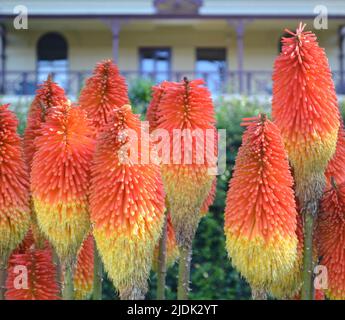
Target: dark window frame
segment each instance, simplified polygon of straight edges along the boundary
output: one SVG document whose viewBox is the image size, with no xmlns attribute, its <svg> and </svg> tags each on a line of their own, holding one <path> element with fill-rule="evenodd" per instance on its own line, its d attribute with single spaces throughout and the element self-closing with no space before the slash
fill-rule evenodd
<svg viewBox="0 0 345 320">
<path fill-rule="evenodd" d="M 210 72 L 208 71 L 204 71 L 198 70 L 197 65 L 198 61 L 202 60 L 198 58 L 198 51 L 200 50 L 204 50 L 208 51 L 212 50 L 216 51 L 218 50 L 223 52 L 224 56 L 224 68 L 223 73 L 219 73 L 219 75 L 221 82 L 223 86 L 226 86 L 225 80 L 226 80 L 228 72 L 229 72 L 228 57 L 228 48 L 226 47 L 215 47 L 204 46 L 200 47 L 196 47 L 195 50 L 195 56 L 194 71 L 195 75 L 206 73 Z"/>
<path fill-rule="evenodd" d="M 152 46 L 148 47 L 139 47 L 138 50 L 139 56 L 138 54 L 139 64 L 139 71 L 140 75 L 143 75 L 148 72 L 142 69 L 142 65 L 143 55 L 145 50 L 149 51 L 150 50 L 154 51 L 163 50 L 161 51 L 166 50 L 168 53 L 168 61 L 167 59 L 168 65 L 168 71 L 167 69 L 168 79 L 165 80 L 170 80 L 172 72 L 172 51 L 171 47 L 161 46 Z M 153 73 L 157 74 L 157 70 L 154 70 Z"/>
<path fill-rule="evenodd" d="M 68 75 L 70 71 L 69 54 L 69 44 L 65 36 L 59 32 L 53 31 L 49 31 L 39 35 L 41 36 L 37 39 L 36 46 L 36 82 L 38 82 L 40 73 L 39 66 L 39 61 L 58 61 L 59 59 L 40 59 L 40 51 L 39 53 L 41 43 L 44 38 L 53 35 L 54 37 L 58 37 L 64 42 L 65 48 L 63 48 L 65 52 L 65 59 L 61 59 L 62 60 L 66 60 L 66 66 L 65 70 L 61 70 L 62 72 L 66 74 L 66 86 L 68 86 L 64 89 L 68 90 L 69 85 L 68 84 L 69 82 Z"/>
</svg>

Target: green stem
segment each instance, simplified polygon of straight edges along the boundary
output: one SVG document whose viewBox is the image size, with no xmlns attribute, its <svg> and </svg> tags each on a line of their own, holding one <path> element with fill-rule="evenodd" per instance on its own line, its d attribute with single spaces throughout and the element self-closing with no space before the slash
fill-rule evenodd
<svg viewBox="0 0 345 320">
<path fill-rule="evenodd" d="M 314 219 L 314 215 L 307 209 L 304 216 L 304 243 L 303 266 L 303 285 L 301 295 L 302 300 L 313 300 L 313 241 Z"/>
<path fill-rule="evenodd" d="M 66 262 L 62 264 L 63 266 L 63 279 L 62 296 L 63 300 L 74 300 L 74 289 L 73 276 L 72 263 L 66 263 Z"/>
<path fill-rule="evenodd" d="M 265 290 L 259 289 L 252 289 L 252 300 L 267 300 L 267 294 Z"/>
<path fill-rule="evenodd" d="M 6 264 L 7 266 L 6 260 L 4 261 L 0 261 L 0 300 L 5 300 L 6 282 L 7 273 L 6 270 Z"/>
<path fill-rule="evenodd" d="M 55 250 L 53 250 L 53 261 L 55 265 L 56 271 L 56 278 L 59 288 L 59 293 L 61 297 L 62 295 L 62 272 L 60 260 Z"/>
<path fill-rule="evenodd" d="M 157 272 L 157 299 L 160 300 L 165 300 L 166 275 L 167 271 L 167 251 L 166 245 L 167 239 L 167 215 L 165 214 L 162 233 L 159 243 L 158 263 Z"/>
<path fill-rule="evenodd" d="M 92 300 L 102 300 L 102 292 L 103 272 L 103 268 L 102 261 L 97 248 L 95 240 L 94 241 L 94 272 L 93 287 L 93 291 Z"/>
<path fill-rule="evenodd" d="M 132 286 L 127 288 L 119 289 L 119 293 L 121 301 L 122 300 L 144 300 L 145 298 L 145 293 L 147 292 L 147 288 L 143 288 L 139 286 L 134 285 Z"/>
<path fill-rule="evenodd" d="M 192 249 L 191 245 L 187 245 L 189 246 L 182 246 L 179 248 L 180 250 L 179 264 L 178 285 L 178 291 L 177 296 L 178 300 L 184 300 L 188 299 L 189 291 L 190 273 L 191 261 Z"/>
</svg>

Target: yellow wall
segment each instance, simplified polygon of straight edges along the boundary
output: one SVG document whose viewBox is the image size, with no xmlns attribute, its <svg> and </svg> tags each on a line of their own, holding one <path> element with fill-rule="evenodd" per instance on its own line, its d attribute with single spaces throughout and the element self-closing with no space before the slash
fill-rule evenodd
<svg viewBox="0 0 345 320">
<path fill-rule="evenodd" d="M 195 62 L 195 51 L 197 47 L 227 47 L 227 53 L 229 70 L 237 69 L 236 46 L 236 36 L 233 27 L 225 22 L 208 23 L 204 21 L 199 23 L 195 22 L 191 23 L 187 22 L 183 23 L 174 22 L 161 24 L 157 23 L 143 22 L 137 25 L 130 22 L 124 26 L 120 34 L 120 41 L 119 64 L 121 70 L 134 71 L 138 69 L 138 48 L 148 46 L 166 46 L 172 48 L 172 71 L 186 71 L 193 70 Z M 6 70 L 35 70 L 36 60 L 36 43 L 40 36 L 48 31 L 59 31 L 68 41 L 70 69 L 75 71 L 84 70 L 91 70 L 97 61 L 112 57 L 112 37 L 109 28 L 101 21 L 81 24 L 77 21 L 66 22 L 53 20 L 49 21 L 32 23 L 28 30 L 13 30 L 9 24 L 6 54 L 7 58 Z M 248 25 L 245 36 L 245 48 L 244 65 L 245 69 L 258 70 L 271 70 L 278 48 L 278 41 L 281 31 L 286 24 L 294 26 L 296 21 L 283 21 L 257 20 Z M 338 70 L 338 47 L 337 28 L 340 22 L 329 22 L 330 29 L 318 32 L 320 45 L 325 47 L 333 70 Z"/>
</svg>

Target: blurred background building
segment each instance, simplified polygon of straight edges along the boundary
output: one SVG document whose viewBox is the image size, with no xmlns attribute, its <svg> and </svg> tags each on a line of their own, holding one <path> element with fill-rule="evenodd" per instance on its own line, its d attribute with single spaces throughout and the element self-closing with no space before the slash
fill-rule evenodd
<svg viewBox="0 0 345 320">
<path fill-rule="evenodd" d="M 271 91 L 271 77 L 273 62 L 280 50 L 280 41 L 286 27 L 293 31 L 301 20 L 307 24 L 307 29 L 316 32 L 320 44 L 327 52 L 338 92 L 344 93 L 345 9 L 345 0 L 312 1 L 240 0 L 81 0 L 48 1 L 36 0 L 11 1 L 0 0 L 0 94 L 8 96 L 33 95 L 37 84 L 46 78 L 48 73 L 52 73 L 55 79 L 72 96 L 77 96 L 85 78 L 89 76 L 95 64 L 102 59 L 111 58 L 118 63 L 121 72 L 127 77 L 129 84 L 135 78 L 147 78 L 155 82 L 166 80 L 180 80 L 183 76 L 204 78 L 213 93 L 270 95 Z M 313 9 L 323 2 L 328 12 L 328 28 L 323 30 L 314 30 L 313 21 L 317 14 Z M 28 9 L 28 29 L 15 29 L 13 23 L 15 17 L 14 8 L 20 4 Z"/>
</svg>

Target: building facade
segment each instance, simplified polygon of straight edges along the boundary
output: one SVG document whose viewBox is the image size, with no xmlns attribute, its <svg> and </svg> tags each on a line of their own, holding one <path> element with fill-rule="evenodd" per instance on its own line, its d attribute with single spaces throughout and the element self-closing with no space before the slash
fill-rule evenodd
<svg viewBox="0 0 345 320">
<path fill-rule="evenodd" d="M 156 83 L 165 79 L 175 81 L 185 76 L 192 78 L 203 77 L 213 93 L 270 94 L 273 62 L 280 49 L 280 41 L 285 29 L 295 30 L 300 20 L 307 24 L 306 28 L 316 33 L 321 46 L 325 48 L 339 93 L 344 93 L 345 0 L 329 0 L 320 8 L 320 1 L 305 0 L 303 1 L 291 0 L 285 3 L 273 0 L 151 0 L 109 0 L 91 1 L 81 0 L 49 1 L 35 0 L 21 1 L 19 8 L 17 1 L 0 1 L 0 90 L 2 95 L 33 95 L 37 84 L 45 79 L 48 73 L 52 73 L 55 80 L 61 84 L 71 96 L 77 96 L 83 82 L 98 61 L 111 57 L 117 64 L 130 83 L 136 78 L 147 78 Z M 327 29 L 315 29 L 315 23 L 326 22 L 318 17 L 322 10 L 327 10 Z M 19 20 L 20 27 L 25 26 L 25 10 L 27 10 L 27 28 L 16 28 L 14 22 Z M 24 21 L 18 18 L 18 14 L 24 15 Z"/>
</svg>

